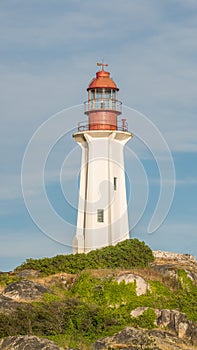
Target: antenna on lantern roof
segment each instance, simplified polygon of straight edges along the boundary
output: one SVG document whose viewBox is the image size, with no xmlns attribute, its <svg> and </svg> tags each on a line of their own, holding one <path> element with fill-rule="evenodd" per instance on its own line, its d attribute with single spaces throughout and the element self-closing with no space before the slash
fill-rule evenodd
<svg viewBox="0 0 197 350">
<path fill-rule="evenodd" d="M 102 71 L 104 71 L 104 67 L 107 67 L 108 65 L 109 64 L 104 64 L 103 60 L 102 63 L 98 63 L 97 61 L 97 66 L 101 66 L 102 67 Z"/>
</svg>

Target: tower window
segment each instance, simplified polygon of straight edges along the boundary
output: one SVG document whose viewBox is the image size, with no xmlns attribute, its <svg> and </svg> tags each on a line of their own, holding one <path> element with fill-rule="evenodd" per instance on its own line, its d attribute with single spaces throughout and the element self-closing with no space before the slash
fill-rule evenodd
<svg viewBox="0 0 197 350">
<path fill-rule="evenodd" d="M 104 210 L 102 209 L 97 209 L 97 222 L 104 222 Z"/>
<path fill-rule="evenodd" d="M 117 189 L 117 177 L 114 177 L 114 191 L 118 190 Z"/>
<path fill-rule="evenodd" d="M 89 93 L 89 99 L 94 99 L 95 97 L 95 90 L 90 90 Z"/>
</svg>

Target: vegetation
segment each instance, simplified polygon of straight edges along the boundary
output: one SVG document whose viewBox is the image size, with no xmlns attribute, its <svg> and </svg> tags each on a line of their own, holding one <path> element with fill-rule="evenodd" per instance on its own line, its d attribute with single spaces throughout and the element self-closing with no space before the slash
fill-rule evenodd
<svg viewBox="0 0 197 350">
<path fill-rule="evenodd" d="M 75 274 L 85 269 L 119 268 L 126 269 L 124 268 L 141 267 L 146 267 L 150 262 L 154 260 L 153 255 L 151 249 L 142 242 L 137 239 L 130 240 L 126 240 L 117 244 L 116 246 L 110 246 L 99 249 L 92 251 L 87 254 L 63 255 L 59 255 L 53 258 L 35 259 L 27 259 L 27 261 L 16 269 L 16 271 L 27 269 L 31 269 L 38 270 L 44 274 L 42 275 L 47 275 L 54 274 L 60 272 L 65 272 Z"/>
<path fill-rule="evenodd" d="M 151 269 L 146 266 L 154 259 L 151 250 L 143 243 L 135 239 L 122 242 L 114 247 L 109 247 L 94 251 L 86 255 L 82 254 L 77 254 L 73 256 L 59 256 L 54 258 L 34 260 L 30 259 L 15 270 L 30 269 L 37 269 L 45 275 L 60 272 L 74 273 L 71 283 L 65 284 L 58 280 L 52 287 L 54 294 L 46 293 L 41 300 L 34 302 L 21 304 L 11 313 L 4 314 L 0 312 L 0 336 L 32 334 L 48 338 L 57 342 L 60 346 L 87 349 L 96 340 L 107 335 L 111 335 L 127 326 L 144 327 L 150 329 L 154 327 L 155 315 L 153 308 L 172 309 L 178 309 L 186 314 L 189 319 L 197 322 L 197 286 L 189 279 L 184 271 L 180 270 L 177 283 L 169 285 L 169 280 L 157 279 L 158 275 L 151 274 Z M 145 274 L 151 288 L 145 295 L 137 296 L 135 283 L 118 283 L 110 273 L 106 274 L 106 270 L 94 270 L 99 268 L 124 269 L 131 269 L 141 275 Z M 148 307 L 142 315 L 136 318 L 130 317 L 131 310 L 141 306 Z"/>
<path fill-rule="evenodd" d="M 10 275 L 9 273 L 0 272 L 0 286 L 3 286 L 4 287 L 9 284 L 15 282 L 19 279 L 18 276 L 14 275 Z"/>
</svg>

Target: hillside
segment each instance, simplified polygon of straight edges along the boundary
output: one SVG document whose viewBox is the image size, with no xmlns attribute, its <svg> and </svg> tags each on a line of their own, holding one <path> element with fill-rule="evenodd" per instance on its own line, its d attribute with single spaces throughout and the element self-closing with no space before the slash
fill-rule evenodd
<svg viewBox="0 0 197 350">
<path fill-rule="evenodd" d="M 10 273 L 0 273 L 0 346 L 0 350 L 7 349 L 69 349 L 93 349 L 97 350 L 106 349 L 145 349 L 160 350 L 197 349 L 197 263 L 193 256 L 173 253 L 153 252 L 143 243 L 135 239 L 122 242 L 114 247 L 108 247 L 85 254 L 79 254 L 34 260 L 30 259 Z"/>
</svg>

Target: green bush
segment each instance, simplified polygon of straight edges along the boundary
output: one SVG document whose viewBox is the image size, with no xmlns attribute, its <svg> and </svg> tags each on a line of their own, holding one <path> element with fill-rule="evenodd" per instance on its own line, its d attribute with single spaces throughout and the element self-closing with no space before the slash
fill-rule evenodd
<svg viewBox="0 0 197 350">
<path fill-rule="evenodd" d="M 188 277 L 186 272 L 183 270 L 179 270 L 178 272 L 179 288 L 178 292 L 176 296 L 177 303 L 177 307 L 183 312 L 186 313 L 187 317 L 191 320 L 195 322 L 197 322 L 197 285 Z"/>
<path fill-rule="evenodd" d="M 74 274 L 78 273 L 84 269 L 115 268 L 125 269 L 136 267 L 146 267 L 149 263 L 153 261 L 154 259 L 151 249 L 142 242 L 136 239 L 130 239 L 119 243 L 114 246 L 110 246 L 95 250 L 92 251 L 87 254 L 81 254 L 59 255 L 55 257 L 51 258 L 35 259 L 27 259 L 27 261 L 20 266 L 16 268 L 15 272 L 25 269 L 31 269 L 38 270 L 44 274 L 42 275 L 48 275 L 63 272 Z"/>
<path fill-rule="evenodd" d="M 123 305 L 130 303 L 132 296 L 135 300 L 137 299 L 135 283 L 131 283 L 125 284 L 125 282 L 118 283 L 111 278 L 106 278 L 104 279 L 92 277 L 90 273 L 84 271 L 78 278 L 71 290 L 72 296 L 79 298 L 85 302 L 90 302 L 95 303 L 104 307 L 116 308 Z"/>
<path fill-rule="evenodd" d="M 8 273 L 0 273 L 0 285 L 4 287 L 10 284 L 11 283 L 15 282 L 19 280 L 18 276 L 12 275 Z"/>
</svg>

